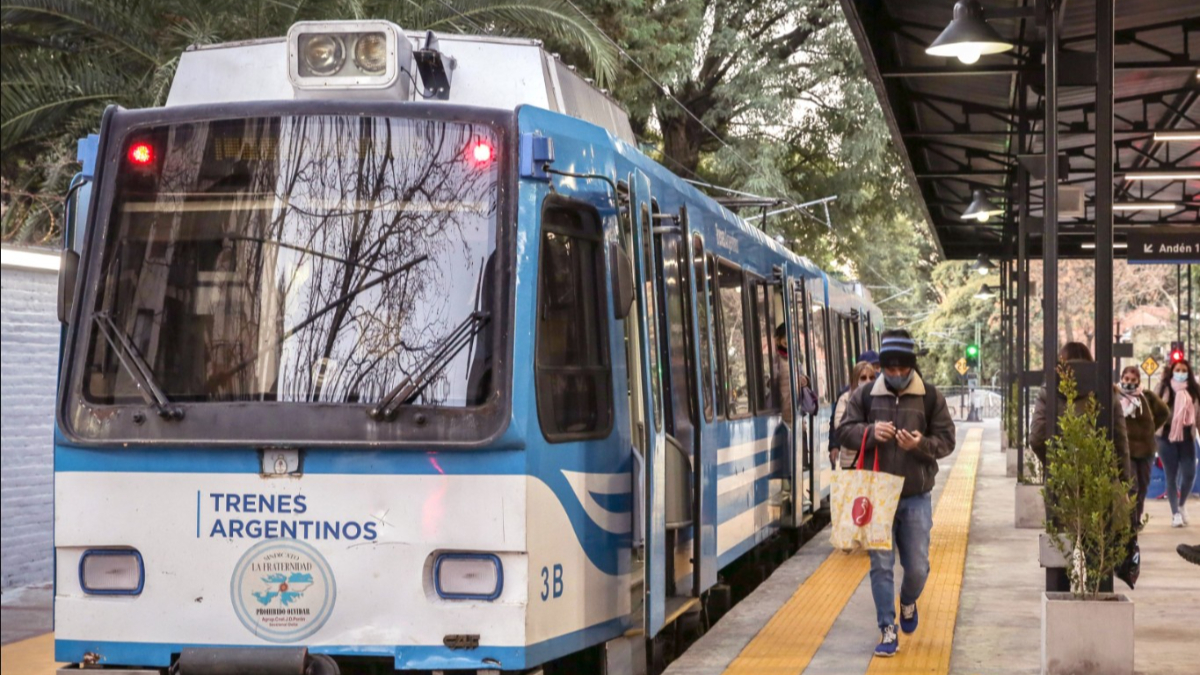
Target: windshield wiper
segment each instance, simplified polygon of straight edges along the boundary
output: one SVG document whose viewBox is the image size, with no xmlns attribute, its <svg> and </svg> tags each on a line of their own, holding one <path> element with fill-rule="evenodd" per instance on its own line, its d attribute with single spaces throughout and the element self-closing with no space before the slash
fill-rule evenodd
<svg viewBox="0 0 1200 675">
<path fill-rule="evenodd" d="M 368 415 L 377 421 L 391 421 L 396 417 L 400 407 L 413 399 L 432 383 L 438 375 L 462 349 L 471 343 L 482 328 L 488 323 L 490 316 L 487 312 L 475 311 L 456 327 L 437 350 L 432 353 L 416 373 L 404 380 L 381 399 L 378 404 L 368 411 Z"/>
<path fill-rule="evenodd" d="M 183 419 L 184 415 L 182 408 L 173 405 L 157 383 L 149 366 L 125 333 L 118 328 L 107 313 L 95 313 L 93 317 L 102 335 L 116 354 L 120 363 L 137 385 L 140 393 L 149 405 L 155 409 L 160 418 L 168 421 Z"/>
</svg>

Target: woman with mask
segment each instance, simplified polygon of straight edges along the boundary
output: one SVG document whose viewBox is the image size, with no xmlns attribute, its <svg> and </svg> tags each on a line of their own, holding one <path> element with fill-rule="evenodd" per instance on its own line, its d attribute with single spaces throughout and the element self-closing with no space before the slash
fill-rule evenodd
<svg viewBox="0 0 1200 675">
<path fill-rule="evenodd" d="M 1136 481 L 1137 496 L 1135 520 L 1139 529 L 1142 519 L 1145 499 L 1150 480 L 1151 468 L 1156 452 L 1155 430 L 1162 426 L 1170 416 L 1170 411 L 1161 398 L 1152 391 L 1142 389 L 1140 372 L 1137 366 L 1127 366 L 1122 372 L 1118 390 L 1118 399 L 1125 420 L 1132 472 Z"/>
<path fill-rule="evenodd" d="M 851 386 L 838 399 L 834 413 L 834 429 L 840 426 L 845 416 L 849 399 L 858 388 L 874 382 L 877 372 L 873 364 L 868 361 L 859 361 L 853 369 Z M 831 462 L 835 467 L 840 463 L 841 469 L 853 469 L 861 447 L 843 447 L 836 447 L 831 455 Z"/>
<path fill-rule="evenodd" d="M 1172 527 L 1182 527 L 1189 522 L 1186 506 L 1187 498 L 1193 488 L 1196 472 L 1196 426 L 1200 413 L 1200 390 L 1188 361 L 1180 360 L 1172 365 L 1168 377 L 1165 373 L 1158 386 L 1158 394 L 1165 402 L 1170 412 L 1169 417 L 1162 426 L 1158 439 L 1158 450 L 1166 474 L 1168 502 L 1172 511 Z"/>
</svg>

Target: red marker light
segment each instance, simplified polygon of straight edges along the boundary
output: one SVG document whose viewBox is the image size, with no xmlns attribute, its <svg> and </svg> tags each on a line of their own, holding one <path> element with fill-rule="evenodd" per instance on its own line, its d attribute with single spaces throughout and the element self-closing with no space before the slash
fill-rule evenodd
<svg viewBox="0 0 1200 675">
<path fill-rule="evenodd" d="M 142 142 L 137 142 L 130 146 L 128 156 L 131 163 L 144 166 L 151 164 L 154 160 L 154 154 L 153 147 L 148 143 Z"/>
<path fill-rule="evenodd" d="M 470 146 L 469 157 L 476 165 L 484 165 L 490 162 L 494 159 L 494 151 L 492 146 L 485 141 L 479 141 Z"/>
<path fill-rule="evenodd" d="M 1184 353 L 1181 351 L 1175 351 L 1170 354 L 1170 359 L 1172 363 L 1176 363 L 1184 360 Z"/>
</svg>

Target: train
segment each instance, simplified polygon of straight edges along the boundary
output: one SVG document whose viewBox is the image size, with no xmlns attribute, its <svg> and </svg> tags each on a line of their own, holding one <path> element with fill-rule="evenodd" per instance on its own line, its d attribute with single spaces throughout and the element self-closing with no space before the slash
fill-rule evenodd
<svg viewBox="0 0 1200 675">
<path fill-rule="evenodd" d="M 883 319 L 865 287 L 828 274 L 641 152 L 622 107 L 535 40 L 409 32 L 387 21 L 299 22 L 282 38 L 192 47 L 182 54 L 164 106 L 137 110 L 109 107 L 96 134 L 79 141 L 82 168 L 69 190 L 58 296 L 63 331 L 54 444 L 55 657 L 68 671 L 113 668 L 125 673 L 643 673 L 654 670 L 663 634 L 705 606 L 731 566 L 811 520 L 828 494 L 829 412 L 859 352 L 877 346 Z"/>
</svg>

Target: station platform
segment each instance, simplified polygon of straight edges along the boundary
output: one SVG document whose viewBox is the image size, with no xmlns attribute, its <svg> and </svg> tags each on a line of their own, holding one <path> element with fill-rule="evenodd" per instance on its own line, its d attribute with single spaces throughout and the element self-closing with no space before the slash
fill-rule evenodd
<svg viewBox="0 0 1200 675">
<path fill-rule="evenodd" d="M 874 658 L 872 652 L 879 638 L 868 576 L 869 564 L 866 554 L 847 554 L 831 549 L 827 530 L 818 534 L 666 669 L 666 675 L 855 675 L 883 673 L 946 673 L 1010 675 L 1040 672 L 1041 598 L 1046 577 L 1038 564 L 1038 530 L 1014 528 L 1015 478 L 1006 477 L 1006 458 L 1001 449 L 999 421 L 959 425 L 957 450 L 942 462 L 935 491 L 930 578 L 919 602 L 920 626 L 912 636 L 900 635 L 900 651 L 894 658 Z M 1181 529 L 1170 528 L 1170 512 L 1164 500 L 1146 504 L 1151 520 L 1138 538 L 1142 554 L 1141 575 L 1135 591 L 1118 581 L 1117 590 L 1135 601 L 1136 673 L 1148 675 L 1180 675 L 1200 670 L 1200 569 L 1179 557 L 1174 548 L 1180 543 L 1200 543 L 1200 523 Z"/>
</svg>

